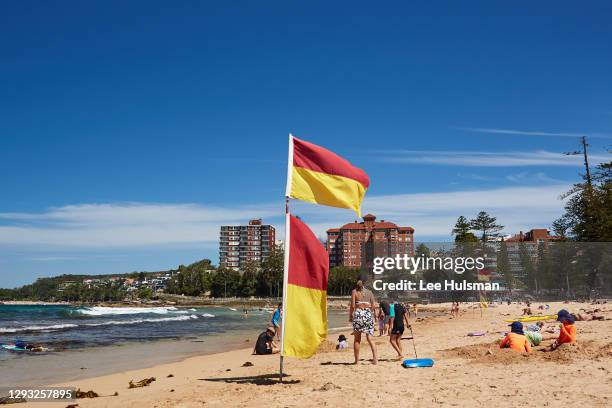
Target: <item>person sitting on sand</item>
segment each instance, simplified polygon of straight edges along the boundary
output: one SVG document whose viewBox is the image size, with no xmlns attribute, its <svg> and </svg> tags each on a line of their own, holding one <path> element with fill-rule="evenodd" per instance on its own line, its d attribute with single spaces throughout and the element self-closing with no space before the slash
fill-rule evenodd
<svg viewBox="0 0 612 408">
<path fill-rule="evenodd" d="M 393 328 L 390 334 L 390 343 L 395 351 L 398 353 L 398 358 L 402 358 L 403 354 L 401 342 L 401 337 L 405 329 L 404 322 L 406 327 L 410 327 L 410 325 L 406 311 L 404 305 L 396 301 L 393 306 L 394 306 L 395 315 L 394 316 Z"/>
<path fill-rule="evenodd" d="M 523 314 L 521 315 L 532 315 L 532 311 L 530 306 L 525 307 L 527 308 L 523 308 Z"/>
<path fill-rule="evenodd" d="M 259 335 L 257 340 L 252 354 L 257 355 L 261 355 L 274 354 L 280 351 L 276 344 L 273 342 L 276 331 L 274 327 L 270 326 L 267 330 Z"/>
<path fill-rule="evenodd" d="M 355 359 L 354 364 L 359 364 L 359 356 L 362 333 L 366 335 L 366 339 L 370 346 L 373 357 L 373 364 L 377 364 L 378 360 L 376 345 L 373 341 L 372 337 L 374 333 L 374 317 L 376 313 L 375 307 L 376 301 L 371 291 L 365 288 L 362 280 L 357 280 L 356 287 L 352 292 L 351 303 L 349 313 L 349 322 L 351 322 L 354 330 L 354 355 Z"/>
<path fill-rule="evenodd" d="M 577 336 L 576 327 L 574 324 L 575 320 L 573 316 L 565 309 L 561 309 L 557 315 L 557 321 L 561 322 L 560 331 L 559 337 L 555 341 L 550 347 L 548 351 L 552 351 L 556 349 L 563 344 L 571 344 L 576 343 L 576 334 Z"/>
<path fill-rule="evenodd" d="M 336 350 L 342 350 L 348 348 L 348 341 L 346 337 L 342 334 L 340 335 L 339 335 L 337 344 L 336 346 Z"/>
<path fill-rule="evenodd" d="M 523 331 L 523 325 L 520 321 L 515 321 L 510 325 L 511 329 L 511 332 L 507 334 L 500 344 L 500 348 L 509 348 L 516 351 L 521 352 L 531 352 L 531 346 Z"/>
</svg>

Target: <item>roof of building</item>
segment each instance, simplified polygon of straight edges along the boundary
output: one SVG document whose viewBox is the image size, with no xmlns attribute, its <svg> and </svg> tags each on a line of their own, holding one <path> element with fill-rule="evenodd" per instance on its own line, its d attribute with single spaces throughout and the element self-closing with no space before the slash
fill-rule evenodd
<svg viewBox="0 0 612 408">
<path fill-rule="evenodd" d="M 526 233 L 521 232 L 512 236 L 512 237 L 505 239 L 505 241 L 510 243 L 515 242 L 535 242 L 534 233 L 538 233 L 539 237 L 542 236 L 547 240 L 558 240 L 562 237 L 550 235 L 550 233 L 547 229 L 543 228 L 535 228 L 537 229 L 532 229 Z"/>
<path fill-rule="evenodd" d="M 373 221 L 371 229 L 375 230 L 392 229 L 396 229 L 400 231 L 405 231 L 413 233 L 414 229 L 411 227 L 399 227 L 397 224 L 383 220 L 379 222 L 375 221 L 376 217 L 371 214 L 367 214 L 363 216 L 364 221 L 361 222 L 355 221 L 351 223 L 348 223 L 339 228 L 332 228 L 327 230 L 328 233 L 340 232 L 342 230 L 366 230 L 366 221 Z"/>
</svg>

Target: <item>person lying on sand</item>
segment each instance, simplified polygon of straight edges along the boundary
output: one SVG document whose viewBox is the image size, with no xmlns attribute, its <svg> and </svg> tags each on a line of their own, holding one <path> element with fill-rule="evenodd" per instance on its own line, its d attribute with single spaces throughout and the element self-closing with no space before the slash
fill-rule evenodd
<svg viewBox="0 0 612 408">
<path fill-rule="evenodd" d="M 578 321 L 584 321 L 601 320 L 605 320 L 605 318 L 603 315 L 592 313 L 577 313 L 575 316 L 575 320 Z"/>
<path fill-rule="evenodd" d="M 546 351 L 552 351 L 556 349 L 563 344 L 571 344 L 576 343 L 576 334 L 577 336 L 576 327 L 574 324 L 575 319 L 567 310 L 561 309 L 557 315 L 557 321 L 561 322 L 560 331 L 559 337 L 555 341 Z"/>
<path fill-rule="evenodd" d="M 516 321 L 510 325 L 511 328 L 511 332 L 507 334 L 500 344 L 500 348 L 509 348 L 516 351 L 521 352 L 531 352 L 531 346 L 523 331 L 523 323 Z"/>
<path fill-rule="evenodd" d="M 257 340 L 252 354 L 257 355 L 261 355 L 274 354 L 280 351 L 276 344 L 273 342 L 276 331 L 274 327 L 270 326 L 267 330 L 259 335 Z"/>
</svg>

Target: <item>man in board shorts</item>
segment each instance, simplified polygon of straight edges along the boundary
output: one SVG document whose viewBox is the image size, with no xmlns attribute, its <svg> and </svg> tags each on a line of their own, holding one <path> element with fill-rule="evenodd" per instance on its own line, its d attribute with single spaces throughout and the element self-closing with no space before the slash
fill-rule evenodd
<svg viewBox="0 0 612 408">
<path fill-rule="evenodd" d="M 402 358 L 403 354 L 401 342 L 401 337 L 404 332 L 405 327 L 410 327 L 409 321 L 407 315 L 407 311 L 403 304 L 398 302 L 394 302 L 393 307 L 394 312 L 393 325 L 390 334 L 390 343 L 395 351 L 398 353 L 398 358 Z"/>
</svg>

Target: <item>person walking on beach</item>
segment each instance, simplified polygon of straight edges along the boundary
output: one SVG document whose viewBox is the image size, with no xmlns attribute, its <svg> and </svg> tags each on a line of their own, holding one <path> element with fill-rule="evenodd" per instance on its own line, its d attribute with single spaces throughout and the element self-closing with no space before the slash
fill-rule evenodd
<svg viewBox="0 0 612 408">
<path fill-rule="evenodd" d="M 387 334 L 389 332 L 390 318 L 390 308 L 389 303 L 385 300 L 381 300 L 379 304 L 379 308 L 382 314 L 384 314 L 384 324 L 382 332 L 379 334 L 383 335 Z"/>
<path fill-rule="evenodd" d="M 390 335 L 390 343 L 393 348 L 398 354 L 398 359 L 401 359 L 403 356 L 401 341 L 401 337 L 404 332 L 405 327 L 411 327 L 408 319 L 406 307 L 402 303 L 396 302 L 394 304 L 394 317 L 393 328 Z"/>
<path fill-rule="evenodd" d="M 355 365 L 359 364 L 359 355 L 362 335 L 365 334 L 366 339 L 370 346 L 373 358 L 372 360 L 373 364 L 377 364 L 378 358 L 376 346 L 373 340 L 374 328 L 374 316 L 376 316 L 375 298 L 371 291 L 365 288 L 362 280 L 357 280 L 356 287 L 352 292 L 351 303 L 349 313 L 349 320 L 352 324 L 354 331 L 354 349 Z"/>
<path fill-rule="evenodd" d="M 279 339 L 280 333 L 280 320 L 282 316 L 282 303 L 279 303 L 271 318 L 271 323 L 272 325 L 275 329 L 277 339 Z"/>
</svg>

